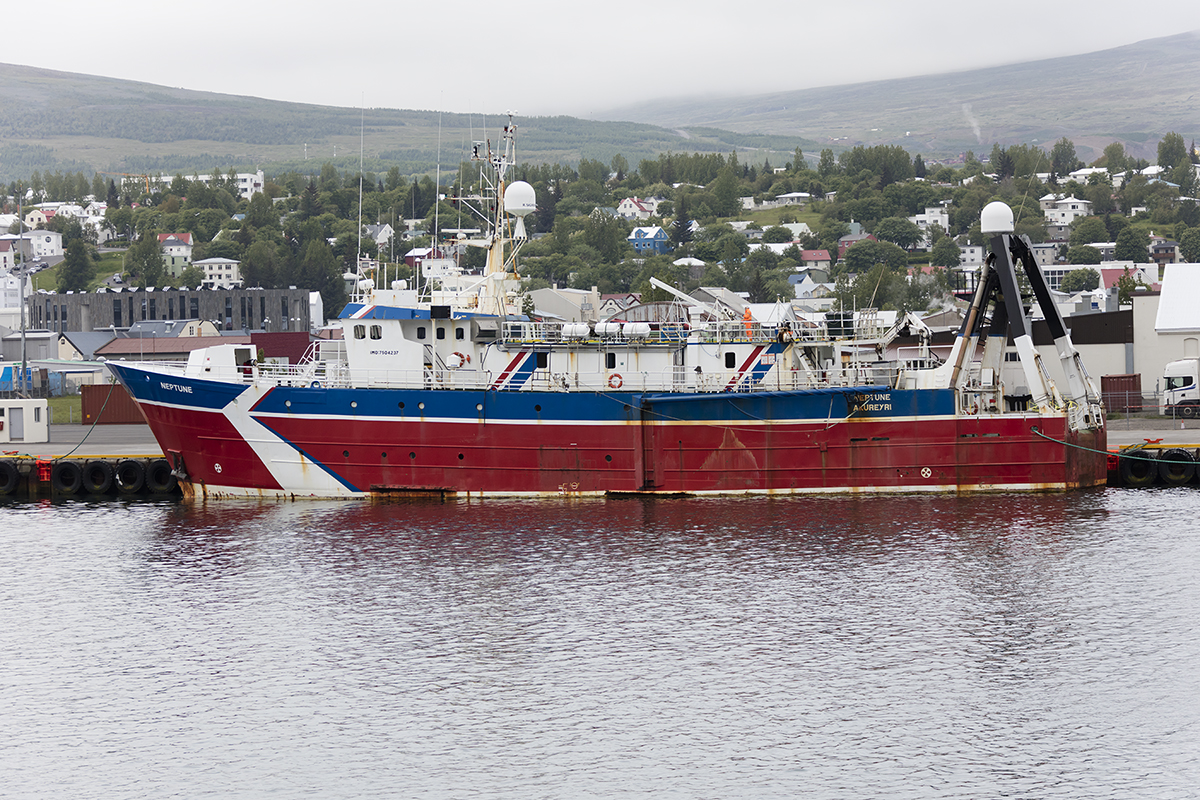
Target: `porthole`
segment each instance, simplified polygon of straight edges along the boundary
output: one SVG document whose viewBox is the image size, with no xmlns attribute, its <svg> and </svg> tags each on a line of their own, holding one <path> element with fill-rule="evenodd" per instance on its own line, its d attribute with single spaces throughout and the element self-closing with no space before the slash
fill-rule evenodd
<svg viewBox="0 0 1200 800">
<path fill-rule="evenodd" d="M 289 408 L 292 406 L 290 405 L 292 405 L 290 400 L 286 400 L 288 401 L 285 401 L 285 406 Z"/>
<path fill-rule="evenodd" d="M 541 408 L 540 404 L 534 406 L 535 412 L 536 412 L 540 413 L 542 410 L 542 406 Z"/>
<path fill-rule="evenodd" d="M 606 455 L 605 458 L 606 462 L 611 462 L 612 460 L 612 456 L 610 455 Z"/>
<path fill-rule="evenodd" d="M 343 456 L 346 458 L 350 457 L 348 456 L 350 455 L 348 450 L 344 450 L 343 452 Z"/>
<path fill-rule="evenodd" d="M 463 453 L 459 453 L 458 456 L 459 461 L 464 460 L 464 455 Z"/>
<path fill-rule="evenodd" d="M 385 451 L 383 452 L 381 452 L 381 457 L 382 459 L 386 459 L 387 457 L 387 452 Z"/>
<path fill-rule="evenodd" d="M 351 403 L 351 407 L 353 408 L 357 408 L 357 403 L 356 401 L 352 401 Z"/>
<path fill-rule="evenodd" d="M 416 458 L 416 456 L 415 452 L 410 452 L 409 456 L 411 460 Z"/>
<path fill-rule="evenodd" d="M 483 405 L 481 404 L 477 404 L 476 406 L 476 410 L 478 411 L 482 411 L 483 409 Z"/>
<path fill-rule="evenodd" d="M 417 407 L 421 410 L 425 410 L 425 406 L 424 402 L 420 402 Z"/>
<path fill-rule="evenodd" d="M 401 402 L 398 402 L 398 408 L 402 410 L 405 408 L 405 404 L 403 401 L 399 401 Z"/>
</svg>

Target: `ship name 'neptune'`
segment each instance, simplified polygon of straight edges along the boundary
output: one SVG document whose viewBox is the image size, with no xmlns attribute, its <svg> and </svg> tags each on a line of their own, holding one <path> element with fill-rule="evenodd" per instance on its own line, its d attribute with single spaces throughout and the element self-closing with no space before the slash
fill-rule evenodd
<svg viewBox="0 0 1200 800">
<path fill-rule="evenodd" d="M 865 411 L 892 411 L 891 395 L 887 394 L 862 394 L 854 396 L 856 410 Z"/>
<path fill-rule="evenodd" d="M 189 386 L 185 386 L 171 383 L 161 382 L 160 380 L 160 385 L 162 389 L 176 391 L 190 394 L 193 392 L 193 388 Z"/>
</svg>

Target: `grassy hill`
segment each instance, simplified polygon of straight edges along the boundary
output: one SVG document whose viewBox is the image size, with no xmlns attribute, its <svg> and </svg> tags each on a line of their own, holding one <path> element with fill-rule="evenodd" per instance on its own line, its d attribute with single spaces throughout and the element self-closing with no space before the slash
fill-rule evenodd
<svg viewBox="0 0 1200 800">
<path fill-rule="evenodd" d="M 397 164 L 405 175 L 424 174 L 440 163 L 453 169 L 475 140 L 496 139 L 505 119 L 414 110 L 338 108 L 177 89 L 144 83 L 0 64 L 0 180 L 9 181 L 39 171 L 192 174 L 220 170 L 262 168 L 269 173 L 292 169 L 314 173 L 327 161 L 345 170 L 358 170 L 361 123 L 366 170 L 382 172 Z M 666 151 L 728 151 L 737 147 L 777 147 L 785 151 L 813 144 L 797 137 L 749 135 L 711 129 L 688 134 L 644 123 L 587 121 L 569 117 L 518 118 L 521 161 L 536 163 L 573 163 L 584 157 L 608 161 L 619 152 L 632 164 Z"/>
<path fill-rule="evenodd" d="M 1195 112 L 1200 73 L 1200 32 L 1192 32 L 1086 54 L 962 72 L 777 93 L 717 99 L 668 100 L 615 109 L 600 116 L 680 128 L 709 126 L 741 132 L 809 138 L 825 146 L 897 144 L 910 151 L 936 157 L 972 150 L 985 155 L 993 144 L 1036 143 L 1048 146 L 1064 135 L 1073 141 L 1082 160 L 1094 160 L 1111 141 L 1122 141 L 1133 154 L 1154 160 L 1158 141 L 1165 132 L 1177 131 L 1189 142 L 1200 134 L 1200 117 Z"/>
<path fill-rule="evenodd" d="M 1193 88 L 1200 84 L 1200 35 L 1191 32 L 1090 54 L 966 72 L 716 100 L 672 100 L 614 110 L 598 121 L 556 117 L 518 119 L 520 159 L 535 163 L 573 163 L 584 157 L 608 161 L 619 152 L 632 164 L 665 151 L 738 151 L 742 160 L 785 163 L 798 145 L 811 157 L 826 146 L 838 151 L 857 144 L 898 144 L 929 159 L 952 157 L 970 148 L 984 155 L 994 143 L 1050 143 L 1065 135 L 1075 142 L 1080 157 L 1090 162 L 1110 141 L 1121 140 L 1132 154 L 1153 159 L 1158 138 L 1174 130 L 1190 141 L 1200 133 Z M 439 161 L 452 169 L 476 139 L 495 138 L 503 119 L 413 110 L 339 108 L 164 87 L 153 84 L 0 64 L 0 182 L 29 177 L 33 171 L 192 174 L 220 169 L 317 172 L 326 161 L 346 171 L 357 171 L 362 123 L 366 170 L 381 173 L 396 164 L 406 176 L 430 172 Z"/>
</svg>

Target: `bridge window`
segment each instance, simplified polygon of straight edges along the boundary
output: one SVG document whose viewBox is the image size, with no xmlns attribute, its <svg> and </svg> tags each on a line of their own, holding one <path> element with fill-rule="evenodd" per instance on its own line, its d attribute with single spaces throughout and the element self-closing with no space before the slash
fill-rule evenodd
<svg viewBox="0 0 1200 800">
<path fill-rule="evenodd" d="M 616 354 L 611 352 L 605 354 L 605 369 L 616 369 Z"/>
<path fill-rule="evenodd" d="M 446 329 L 440 327 L 436 329 L 436 333 L 437 339 L 442 340 L 446 338 Z"/>
<path fill-rule="evenodd" d="M 417 339 L 422 340 L 426 339 L 426 328 L 423 326 L 417 326 Z"/>
<path fill-rule="evenodd" d="M 725 368 L 730 369 L 736 368 L 736 357 L 735 353 L 731 352 L 725 352 Z"/>
<path fill-rule="evenodd" d="M 382 330 L 381 326 L 376 324 L 371 326 L 370 331 L 370 338 L 374 340 L 378 340 L 382 338 Z"/>
<path fill-rule="evenodd" d="M 365 326 L 361 325 L 354 325 L 354 335 L 356 339 L 365 339 Z"/>
<path fill-rule="evenodd" d="M 459 326 L 456 330 L 456 334 L 455 336 L 456 340 L 463 340 L 465 337 L 465 329 Z"/>
</svg>

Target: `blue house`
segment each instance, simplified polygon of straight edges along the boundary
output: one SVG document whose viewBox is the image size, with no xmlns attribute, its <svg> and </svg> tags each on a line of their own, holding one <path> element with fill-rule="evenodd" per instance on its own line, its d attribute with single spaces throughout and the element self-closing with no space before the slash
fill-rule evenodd
<svg viewBox="0 0 1200 800">
<path fill-rule="evenodd" d="M 648 227 L 635 227 L 628 238 L 629 242 L 639 254 L 663 254 L 669 252 L 672 248 L 667 234 L 661 226 L 652 226 Z"/>
</svg>

